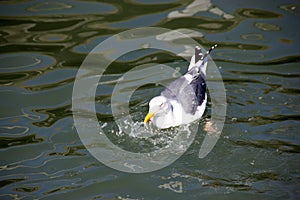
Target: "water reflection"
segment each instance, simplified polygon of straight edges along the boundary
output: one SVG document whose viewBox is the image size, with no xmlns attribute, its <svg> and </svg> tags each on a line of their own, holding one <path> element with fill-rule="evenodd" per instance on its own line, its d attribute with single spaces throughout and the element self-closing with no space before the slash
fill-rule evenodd
<svg viewBox="0 0 300 200">
<path fill-rule="evenodd" d="M 2 4 L 0 8 L 1 16 L 15 16 L 13 17 L 20 16 L 40 16 L 63 15 L 71 15 L 90 14 L 94 13 L 95 14 L 100 12 L 103 13 L 108 13 L 114 11 L 114 6 L 106 4 L 97 2 L 98 3 L 90 2 L 83 2 L 72 0 L 66 0 L 54 2 L 49 2 L 41 0 L 32 0 L 34 1 L 23 2 L 21 3 L 17 1 L 13 3 L 7 4 Z"/>
<path fill-rule="evenodd" d="M 14 146 L 21 145 L 32 144 L 42 142 L 45 140 L 42 138 L 37 137 L 37 135 L 25 135 L 27 136 L 15 137 L 0 137 L 1 143 L 0 148 L 6 148 Z"/>
<path fill-rule="evenodd" d="M 138 0 L 134 1 L 90 1 L 66 0 L 51 2 L 39 0 L 21 2 L 15 1 L 0 3 L 1 19 L 0 42 L 1 101 L 0 128 L 1 133 L 0 198 L 40 198 L 57 199 L 100 198 L 104 199 L 123 198 L 141 199 L 224 198 L 270 198 L 295 199 L 299 198 L 298 186 L 299 168 L 299 119 L 299 94 L 300 90 L 299 49 L 300 41 L 296 30 L 299 23 L 299 5 L 294 2 L 281 1 L 273 3 L 263 1 L 233 2 L 196 0 L 188 2 L 167 0 L 159 1 Z M 120 173 L 103 166 L 91 157 L 82 145 L 73 126 L 71 107 L 71 94 L 75 73 L 88 52 L 100 42 L 112 35 L 131 28 L 145 25 L 162 27 L 183 31 L 188 35 L 207 47 L 217 43 L 218 47 L 212 56 L 218 65 L 226 86 L 229 107 L 224 133 L 214 149 L 206 159 L 201 160 L 197 157 L 205 132 L 200 128 L 194 143 L 184 156 L 170 167 L 157 172 L 140 176 Z M 134 146 L 136 151 L 146 150 L 137 148 L 141 141 L 146 148 L 149 143 L 116 134 L 108 124 L 114 120 L 110 112 L 110 99 L 113 88 L 119 77 L 136 65 L 158 62 L 172 66 L 179 72 L 186 71 L 187 63 L 176 56 L 165 52 L 135 52 L 113 63 L 100 83 L 103 90 L 99 91 L 96 100 L 99 112 L 97 117 L 112 139 L 129 149 Z M 131 100 L 130 111 L 136 121 L 147 110 L 146 101 L 161 91 L 155 84 L 139 88 Z M 171 33 L 158 36 L 162 40 L 173 40 L 179 45 L 181 40 Z M 188 55 L 193 50 L 183 44 L 185 51 L 181 56 Z M 210 117 L 211 105 L 209 104 L 205 119 Z"/>
<path fill-rule="evenodd" d="M 0 72 L 6 73 L 9 72 L 15 72 L 34 71 L 42 71 L 44 68 L 49 67 L 55 64 L 55 59 L 46 55 L 41 54 L 27 53 L 23 52 L 20 52 L 16 53 L 0 54 Z"/>
<path fill-rule="evenodd" d="M 226 19 L 230 19 L 235 17 L 231 15 L 227 13 L 226 13 L 219 8 L 213 5 L 211 1 L 212 0 L 194 0 L 193 2 L 186 6 L 183 10 L 177 11 L 173 11 L 168 14 L 168 18 L 180 18 L 190 16 L 192 16 L 199 12 L 209 12 L 213 14 L 217 15 Z"/>
</svg>

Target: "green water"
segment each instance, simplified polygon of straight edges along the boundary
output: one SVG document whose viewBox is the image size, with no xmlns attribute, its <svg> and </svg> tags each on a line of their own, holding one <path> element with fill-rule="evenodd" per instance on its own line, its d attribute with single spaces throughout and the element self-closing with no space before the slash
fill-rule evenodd
<svg viewBox="0 0 300 200">
<path fill-rule="evenodd" d="M 0 33 L 0 73 L 1 78 L 0 129 L 1 157 L 0 162 L 0 199 L 258 199 L 300 199 L 300 193 L 300 70 L 299 66 L 300 50 L 299 24 L 300 20 L 300 5 L 298 1 L 194 1 L 174 1 L 170 0 L 158 1 L 143 0 L 127 1 L 78 1 L 72 0 L 50 1 L 6 1 L 0 3 L 1 28 Z M 227 116 L 222 134 L 213 150 L 203 159 L 198 158 L 199 148 L 205 136 L 204 125 L 211 115 L 211 102 L 208 103 L 207 110 L 199 126 L 199 130 L 192 145 L 177 161 L 165 168 L 154 172 L 143 174 L 132 174 L 120 172 L 105 166 L 90 154 L 80 140 L 74 125 L 71 108 L 72 104 L 72 92 L 75 76 L 84 59 L 91 50 L 106 38 L 123 31 L 145 26 L 152 26 L 173 29 L 192 29 L 198 33 L 192 37 L 206 48 L 214 44 L 219 44 L 211 56 L 218 67 L 225 85 L 227 98 Z M 106 84 L 101 90 L 97 90 L 96 105 L 99 122 L 109 124 L 106 128 L 107 134 L 114 143 L 132 151 L 148 151 L 139 147 L 140 142 L 114 131 L 113 118 L 110 108 L 110 99 L 116 80 L 128 71 L 136 66 L 154 61 L 170 66 L 184 74 L 188 65 L 186 61 L 171 53 L 158 51 L 137 51 L 120 58 L 111 64 L 100 81 Z M 130 104 L 130 113 L 134 121 L 142 121 L 148 109 L 147 102 L 163 88 L 151 84 L 140 88 L 133 94 Z M 145 141 L 143 146 L 155 149 L 150 141 Z"/>
</svg>

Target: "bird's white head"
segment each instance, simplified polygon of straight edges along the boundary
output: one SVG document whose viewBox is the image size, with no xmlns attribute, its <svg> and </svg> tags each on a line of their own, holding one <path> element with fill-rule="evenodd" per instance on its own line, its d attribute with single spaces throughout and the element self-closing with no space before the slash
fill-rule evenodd
<svg viewBox="0 0 300 200">
<path fill-rule="evenodd" d="M 166 98 L 162 96 L 158 96 L 151 99 L 151 101 L 149 103 L 149 111 L 144 120 L 145 125 L 147 123 L 148 123 L 153 116 L 159 116 L 167 114 L 170 108 L 170 104 Z"/>
</svg>

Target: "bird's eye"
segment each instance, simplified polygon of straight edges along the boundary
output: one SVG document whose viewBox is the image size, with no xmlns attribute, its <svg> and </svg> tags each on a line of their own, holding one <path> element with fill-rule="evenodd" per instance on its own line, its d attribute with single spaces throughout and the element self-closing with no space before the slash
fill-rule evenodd
<svg viewBox="0 0 300 200">
<path fill-rule="evenodd" d="M 160 107 L 163 107 L 164 103 L 162 103 L 161 102 Z"/>
</svg>

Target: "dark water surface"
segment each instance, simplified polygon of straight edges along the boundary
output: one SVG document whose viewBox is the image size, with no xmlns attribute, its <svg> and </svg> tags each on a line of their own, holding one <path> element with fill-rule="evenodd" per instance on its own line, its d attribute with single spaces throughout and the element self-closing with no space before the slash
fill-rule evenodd
<svg viewBox="0 0 300 200">
<path fill-rule="evenodd" d="M 1 47 L 0 64 L 1 101 L 0 106 L 1 153 L 0 166 L 0 199 L 257 199 L 300 199 L 300 190 L 300 58 L 300 2 L 295 0 L 261 1 L 256 0 L 242 1 L 207 1 L 203 0 L 189 1 L 174 0 L 90 1 L 69 0 L 49 1 L 40 0 L 28 1 L 1 1 L 0 6 L 1 23 L 0 36 Z M 206 48 L 217 43 L 218 47 L 211 55 L 219 69 L 224 81 L 228 102 L 226 121 L 221 137 L 212 152 L 202 160 L 198 158 L 199 147 L 205 135 L 204 122 L 210 118 L 211 103 L 209 103 L 194 142 L 184 155 L 171 165 L 158 171 L 145 174 L 127 174 L 107 167 L 94 158 L 86 149 L 79 138 L 73 122 L 71 107 L 72 90 L 76 73 L 87 54 L 104 39 L 126 30 L 146 26 L 153 26 L 171 29 L 191 29 L 195 31 L 192 37 Z M 110 97 L 117 79 L 133 67 L 153 61 L 173 67 L 183 73 L 189 64 L 184 60 L 166 52 L 133 52 L 111 64 L 102 79 L 103 90 L 97 92 L 96 102 L 99 121 L 107 125 L 106 130 L 111 139 L 130 150 L 131 142 L 137 144 L 134 139 L 118 133 L 109 125 L 113 120 L 110 108 Z M 147 102 L 162 89 L 152 84 L 138 89 L 131 98 L 130 111 L 134 120 L 141 122 L 148 109 Z M 138 148 L 132 151 L 142 151 Z"/>
</svg>

